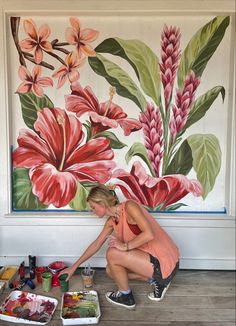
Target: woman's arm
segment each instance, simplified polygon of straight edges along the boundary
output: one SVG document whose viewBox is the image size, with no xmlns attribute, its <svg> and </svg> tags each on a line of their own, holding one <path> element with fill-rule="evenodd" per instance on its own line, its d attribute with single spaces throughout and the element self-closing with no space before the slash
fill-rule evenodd
<svg viewBox="0 0 236 326">
<path fill-rule="evenodd" d="M 98 236 L 87 248 L 81 256 L 74 264 L 60 272 L 59 275 L 67 273 L 68 275 L 67 280 L 71 277 L 79 266 L 84 262 L 94 255 L 101 247 L 106 240 L 109 235 L 113 232 L 113 228 L 111 219 L 109 218 L 106 222 L 101 232 Z"/>
<path fill-rule="evenodd" d="M 120 250 L 125 251 L 137 248 L 150 241 L 154 239 L 154 235 L 152 231 L 151 227 L 145 215 L 144 215 L 142 207 L 137 203 L 133 201 L 130 200 L 126 202 L 125 207 L 127 218 L 127 222 L 133 224 L 137 224 L 139 228 L 142 232 L 133 239 L 127 243 L 124 243 L 117 239 L 113 237 L 111 239 L 109 242 L 109 246 L 111 247 L 115 247 Z"/>
</svg>

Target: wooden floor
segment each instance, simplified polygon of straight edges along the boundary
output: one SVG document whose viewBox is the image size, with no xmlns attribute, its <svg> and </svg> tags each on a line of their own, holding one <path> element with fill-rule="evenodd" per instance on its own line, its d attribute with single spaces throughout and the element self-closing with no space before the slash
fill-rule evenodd
<svg viewBox="0 0 236 326">
<path fill-rule="evenodd" d="M 148 299 L 147 295 L 151 290 L 151 286 L 142 282 L 136 281 L 130 282 L 136 301 L 136 309 L 130 310 L 112 305 L 105 300 L 104 292 L 115 289 L 112 281 L 106 277 L 104 269 L 97 269 L 95 275 L 95 284 L 93 289 L 97 291 L 99 296 L 101 315 L 99 326 L 129 326 L 133 325 L 144 326 L 160 325 L 165 326 L 235 326 L 235 272 L 229 271 L 194 271 L 180 270 L 171 284 L 162 302 L 153 302 Z M 56 298 L 60 301 L 61 296 L 60 289 L 55 287 L 47 294 L 43 292 L 41 286 L 37 286 L 35 290 L 31 290 L 26 286 L 23 290 Z M 70 291 L 82 290 L 81 277 L 78 275 L 74 275 L 70 281 Z M 51 322 L 46 325 L 53 326 L 59 326 L 63 324 L 60 318 L 60 302 Z M 6 291 L 0 295 L 0 303 L 2 303 L 9 291 Z M 15 324 L 0 320 L 0 326 L 9 326 Z M 16 325 L 25 325 L 19 323 Z"/>
</svg>

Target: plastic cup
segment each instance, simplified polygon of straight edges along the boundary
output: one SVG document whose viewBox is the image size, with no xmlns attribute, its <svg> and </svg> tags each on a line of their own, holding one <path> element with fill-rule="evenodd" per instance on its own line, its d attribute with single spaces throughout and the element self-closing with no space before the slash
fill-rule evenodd
<svg viewBox="0 0 236 326">
<path fill-rule="evenodd" d="M 94 273 L 95 271 L 91 269 L 89 270 L 91 271 L 83 270 L 81 273 L 82 278 L 83 282 L 84 288 L 88 288 L 92 287 L 94 283 L 93 281 L 94 277 Z"/>
<path fill-rule="evenodd" d="M 59 279 L 61 292 L 68 292 L 69 288 L 69 281 L 66 281 L 66 279 L 68 276 L 68 274 L 62 274 L 57 278 Z"/>
<path fill-rule="evenodd" d="M 52 274 L 49 272 L 44 272 L 42 275 L 42 285 L 43 289 L 45 292 L 49 292 L 51 290 L 52 286 Z"/>
<path fill-rule="evenodd" d="M 44 266 L 39 266 L 37 267 L 36 268 L 36 272 L 37 282 L 41 284 L 42 282 L 42 275 L 45 271 L 46 273 L 47 268 Z"/>
</svg>

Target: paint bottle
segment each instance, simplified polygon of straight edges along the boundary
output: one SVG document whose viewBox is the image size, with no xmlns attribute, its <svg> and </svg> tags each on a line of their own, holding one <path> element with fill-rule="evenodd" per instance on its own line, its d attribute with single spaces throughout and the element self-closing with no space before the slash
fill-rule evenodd
<svg viewBox="0 0 236 326">
<path fill-rule="evenodd" d="M 30 279 L 34 279 L 35 277 L 36 261 L 36 256 L 33 256 L 29 255 L 29 269 Z"/>
<path fill-rule="evenodd" d="M 9 284 L 9 288 L 16 290 L 20 290 L 26 285 L 27 281 L 26 279 L 19 279 L 21 280 L 17 280 L 14 282 Z"/>
<path fill-rule="evenodd" d="M 25 262 L 23 261 L 20 265 L 18 272 L 19 272 L 20 278 L 21 279 L 23 280 L 25 277 Z"/>
<path fill-rule="evenodd" d="M 31 279 L 27 279 L 26 282 L 26 283 L 31 289 L 35 289 L 35 286 L 32 280 Z"/>
</svg>

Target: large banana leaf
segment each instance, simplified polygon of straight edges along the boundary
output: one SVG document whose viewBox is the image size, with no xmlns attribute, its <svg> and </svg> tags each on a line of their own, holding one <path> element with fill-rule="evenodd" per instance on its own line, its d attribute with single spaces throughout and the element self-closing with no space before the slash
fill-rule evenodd
<svg viewBox="0 0 236 326">
<path fill-rule="evenodd" d="M 77 191 L 75 196 L 71 202 L 70 201 L 69 205 L 73 210 L 83 211 L 84 210 L 88 210 L 89 208 L 87 201 L 88 191 L 82 184 L 78 182 L 77 185 Z"/>
<path fill-rule="evenodd" d="M 193 167 L 197 174 L 197 178 L 201 184 L 203 188 L 203 198 L 205 199 L 209 192 L 213 189 L 215 182 L 217 176 L 220 170 L 221 164 L 221 151 L 220 146 L 218 140 L 214 135 L 210 134 L 195 134 L 188 137 L 187 140 L 191 148 L 193 160 Z"/>
<path fill-rule="evenodd" d="M 52 108 L 55 106 L 54 105 L 47 95 L 44 95 L 41 97 L 36 96 L 34 93 L 30 92 L 30 93 L 21 94 L 21 93 L 18 94 L 20 99 L 23 118 L 26 125 L 31 129 L 33 129 L 34 124 L 37 118 L 37 112 L 42 109 L 46 107 L 48 108 Z"/>
<path fill-rule="evenodd" d="M 118 94 L 131 100 L 136 103 L 141 110 L 144 111 L 147 105 L 146 100 L 136 84 L 124 70 L 114 63 L 107 59 L 103 56 L 99 54 L 95 57 L 89 57 L 88 61 L 92 69 L 99 75 L 103 76 L 111 85 L 115 87 Z"/>
<path fill-rule="evenodd" d="M 15 168 L 13 174 L 13 208 L 16 210 L 39 210 L 47 208 L 47 206 L 41 203 L 38 198 L 32 192 L 32 186 L 30 178 L 29 179 L 28 169 L 22 168 Z"/>
<path fill-rule="evenodd" d="M 191 149 L 187 141 L 188 140 L 185 140 L 178 149 L 169 165 L 165 171 L 165 175 L 174 174 L 180 174 L 187 175 L 192 168 L 193 165 L 193 161 Z"/>
<path fill-rule="evenodd" d="M 160 99 L 160 71 L 158 62 L 159 62 L 158 58 L 156 55 L 146 44 L 139 40 L 126 40 L 116 37 L 114 38 L 109 38 L 105 40 L 95 48 L 96 52 L 103 53 L 109 53 L 120 57 L 128 61 L 133 68 L 140 82 L 140 85 L 144 92 L 153 99 L 156 104 L 159 105 Z"/>
<path fill-rule="evenodd" d="M 126 163 L 128 164 L 131 159 L 135 156 L 137 156 L 141 158 L 147 165 L 149 169 L 152 176 L 155 176 L 155 173 L 153 169 L 150 161 L 148 157 L 147 151 L 146 147 L 141 143 L 137 142 L 135 143 L 134 143 L 126 154 L 125 157 Z"/>
<path fill-rule="evenodd" d="M 212 20 L 201 28 L 198 31 L 192 38 L 185 49 L 181 57 L 180 65 L 178 71 L 178 84 L 179 88 L 183 88 L 185 78 L 192 69 L 197 76 L 201 76 L 208 62 L 214 53 L 221 41 L 229 24 L 230 19 L 229 16 L 217 16 Z"/>
<path fill-rule="evenodd" d="M 193 104 L 188 115 L 188 117 L 182 133 L 193 124 L 197 122 L 199 120 L 205 115 L 207 111 L 218 96 L 220 92 L 223 100 L 224 102 L 225 94 L 225 90 L 223 86 L 216 86 L 198 98 Z"/>
</svg>

